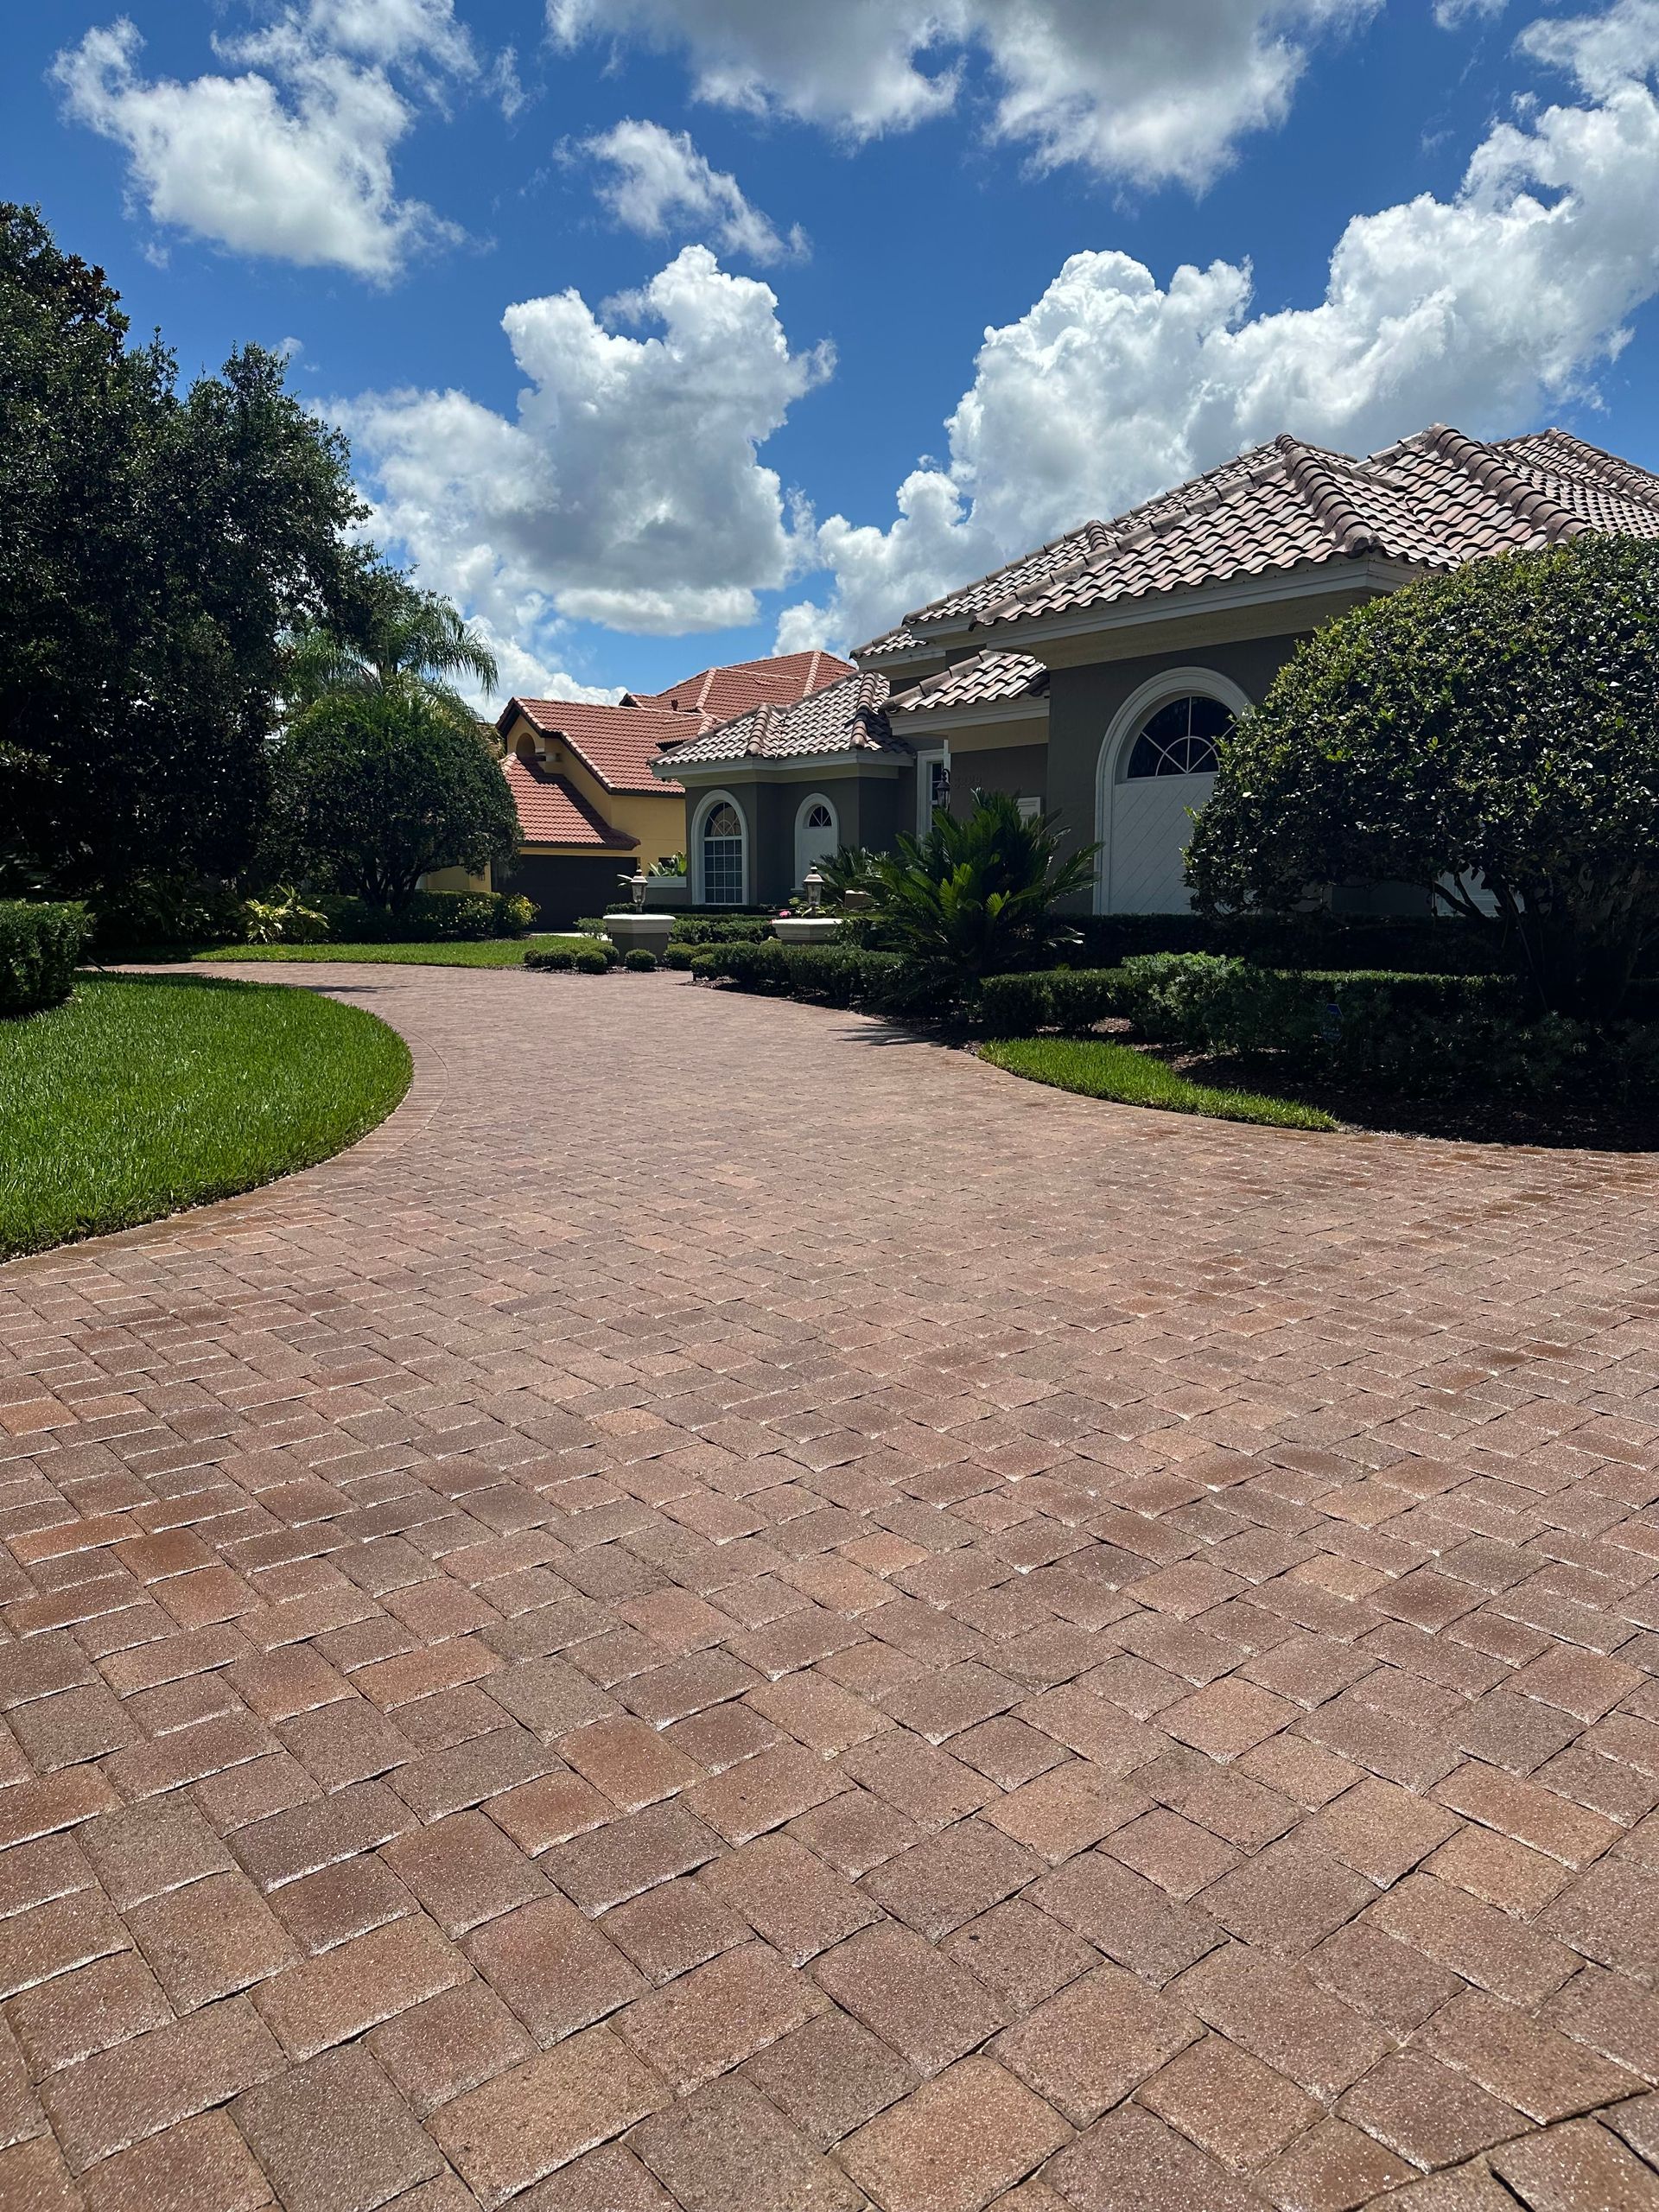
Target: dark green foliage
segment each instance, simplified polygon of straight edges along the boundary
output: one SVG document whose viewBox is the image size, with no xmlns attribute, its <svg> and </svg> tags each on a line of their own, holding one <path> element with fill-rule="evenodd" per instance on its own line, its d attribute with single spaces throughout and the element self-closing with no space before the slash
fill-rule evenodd
<svg viewBox="0 0 1659 2212">
<path fill-rule="evenodd" d="M 330 690 L 297 716 L 272 750 L 273 794 L 269 849 L 276 874 L 323 881 L 395 915 L 407 910 L 421 874 L 453 865 L 475 874 L 512 853 L 519 835 L 516 810 L 499 765 L 473 729 L 463 728 L 416 683 L 398 678 L 369 690 Z"/>
<path fill-rule="evenodd" d="M 582 946 L 573 954 L 571 964 L 576 973 L 599 975 L 607 973 L 612 963 L 601 949 L 596 946 Z"/>
<path fill-rule="evenodd" d="M 671 942 L 664 952 L 661 964 L 667 969 L 686 972 L 690 970 L 694 958 L 700 949 L 687 944 Z"/>
<path fill-rule="evenodd" d="M 1122 1011 L 1123 976 L 1121 968 L 1101 969 L 1057 969 L 987 978 L 982 987 L 978 1008 L 981 1026 L 988 1034 L 999 1037 L 1021 1036 L 1043 1028 L 1081 1030 Z"/>
<path fill-rule="evenodd" d="M 644 947 L 636 947 L 628 950 L 624 957 L 623 967 L 630 972 L 655 972 L 658 964 L 656 955 Z"/>
<path fill-rule="evenodd" d="M 1512 978 L 1274 970 L 1211 956 L 1154 956 L 1124 963 L 1120 1009 L 1144 1037 L 1192 1051 L 1251 1058 L 1267 1055 L 1291 1071 L 1413 1096 L 1546 1098 L 1575 1065 L 1623 1053 L 1623 1039 L 1610 1044 L 1591 1027 L 1553 1014 L 1529 1020 L 1525 996 Z"/>
<path fill-rule="evenodd" d="M 127 321 L 101 271 L 59 251 L 36 212 L 3 205 L 0 219 L 0 878 L 31 890 L 110 893 L 157 867 L 188 877 L 236 879 L 250 861 L 266 800 L 266 741 L 275 721 L 284 634 L 341 603 L 364 564 L 345 532 L 365 512 L 351 487 L 346 443 L 285 390 L 282 359 L 252 346 L 181 393 L 172 357 L 159 343 L 130 346 Z"/>
<path fill-rule="evenodd" d="M 721 944 L 745 941 L 773 942 L 771 916 L 747 916 L 719 911 L 702 914 L 677 914 L 672 918 L 671 942 L 691 945 Z"/>
<path fill-rule="evenodd" d="M 1110 915 L 1077 918 L 1078 964 L 1103 969 L 1132 957 L 1163 952 L 1230 954 L 1273 967 L 1369 969 L 1430 973 L 1488 973 L 1504 964 L 1495 935 L 1469 929 L 1448 918 L 1338 916 L 1322 910 L 1294 913 Z"/>
<path fill-rule="evenodd" d="M 168 948 L 188 945 L 240 944 L 246 933 L 247 921 L 241 899 L 230 883 L 176 874 L 145 873 L 134 875 L 92 898 L 97 943 L 101 950 L 140 948 Z"/>
<path fill-rule="evenodd" d="M 788 945 L 773 938 L 765 943 L 740 943 L 695 950 L 689 964 L 695 978 L 730 981 L 742 988 L 842 1007 L 859 1006 L 874 1010 L 899 1010 L 911 1001 L 915 983 L 903 960 L 898 955 L 830 945 Z"/>
<path fill-rule="evenodd" d="M 1249 1091 L 1198 1084 L 1156 1058 L 1110 1039 L 1039 1038 L 986 1045 L 981 1057 L 1007 1071 L 1057 1088 L 1098 1098 L 1225 1120 L 1313 1131 L 1331 1131 L 1338 1125 L 1327 1112 L 1299 1103 Z"/>
<path fill-rule="evenodd" d="M 177 976 L 166 977 L 83 976 L 69 1002 L 0 1028 L 0 1257 L 133 1224 L 252 1187 L 333 1154 L 374 1126 L 397 1104 L 410 1080 L 410 1057 L 401 1038 L 375 1017 L 315 991 Z"/>
<path fill-rule="evenodd" d="M 332 621 L 308 623 L 292 639 L 283 673 L 283 693 L 290 713 L 299 713 L 333 692 L 368 692 L 414 683 L 432 704 L 469 734 L 480 731 L 479 718 L 450 683 L 451 677 L 469 677 L 486 692 L 494 690 L 499 676 L 494 657 L 447 599 L 419 588 L 406 575 L 376 564 L 363 570 Z"/>
<path fill-rule="evenodd" d="M 531 950 L 524 956 L 524 964 L 526 969 L 539 971 L 571 971 L 576 964 L 577 949 L 568 945 L 555 945 L 543 950 Z"/>
<path fill-rule="evenodd" d="M 1216 792 L 1198 818 L 1187 870 L 1203 910 L 1291 912 L 1313 885 L 1401 880 L 1424 887 L 1482 937 L 1505 941 L 1540 1004 L 1573 1014 L 1611 1014 L 1659 932 L 1659 543 L 1592 533 L 1547 551 L 1483 559 L 1353 610 L 1319 629 L 1277 676 L 1262 707 L 1224 741 Z M 1473 895 L 1478 880 L 1497 899 L 1500 922 L 1484 919 Z"/>
<path fill-rule="evenodd" d="M 16 1016 L 60 1004 L 69 996 L 74 983 L 74 971 L 90 931 L 88 914 L 79 904 L 0 901 L 0 1016 Z"/>
<path fill-rule="evenodd" d="M 896 947 L 917 977 L 942 999 L 971 996 L 983 976 L 1031 969 L 1059 948 L 1077 943 L 1074 926 L 1055 911 L 1059 902 L 1084 889 L 1092 879 L 1095 846 L 1063 854 L 1050 816 L 1027 822 L 1012 793 L 975 791 L 968 813 L 960 819 L 941 806 L 924 838 L 899 835 L 895 853 L 865 856 L 868 871 L 860 880 L 875 893 L 886 941 Z"/>
<path fill-rule="evenodd" d="M 421 943 L 474 942 L 524 936 L 534 923 L 537 909 L 523 896 L 493 893 L 416 893 L 394 915 L 359 898 L 325 893 L 310 901 L 327 918 L 329 938 L 340 943 Z"/>
</svg>

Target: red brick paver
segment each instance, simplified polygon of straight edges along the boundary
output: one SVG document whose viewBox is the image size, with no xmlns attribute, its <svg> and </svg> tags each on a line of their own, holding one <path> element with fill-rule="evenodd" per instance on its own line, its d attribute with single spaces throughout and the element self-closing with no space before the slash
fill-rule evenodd
<svg viewBox="0 0 1659 2212">
<path fill-rule="evenodd" d="M 1641 1160 L 1226 1128 L 1063 1097 L 847 1016 L 647 979 L 326 968 L 304 979 L 385 1013 L 411 1039 L 417 1080 L 393 1121 L 341 1160 L 228 1205 L 0 1269 L 0 2204 L 104 2212 L 1179 2212 L 1659 2206 L 1659 1169 Z"/>
</svg>

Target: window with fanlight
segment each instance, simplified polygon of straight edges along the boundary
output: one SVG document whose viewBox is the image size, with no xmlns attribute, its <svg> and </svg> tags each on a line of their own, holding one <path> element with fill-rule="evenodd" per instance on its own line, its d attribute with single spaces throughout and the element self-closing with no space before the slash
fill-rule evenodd
<svg viewBox="0 0 1659 2212">
<path fill-rule="evenodd" d="M 1217 768 L 1217 741 L 1230 731 L 1236 717 L 1218 699 L 1192 693 L 1166 702 L 1150 715 L 1132 746 L 1123 773 L 1126 780 L 1214 773 Z"/>
<path fill-rule="evenodd" d="M 805 817 L 804 828 L 810 831 L 833 830 L 835 826 L 833 817 L 827 804 L 822 802 L 812 804 Z"/>
<path fill-rule="evenodd" d="M 702 836 L 703 903 L 715 906 L 742 904 L 744 897 L 744 835 L 742 821 L 732 803 L 722 801 L 712 808 L 705 818 Z"/>
</svg>

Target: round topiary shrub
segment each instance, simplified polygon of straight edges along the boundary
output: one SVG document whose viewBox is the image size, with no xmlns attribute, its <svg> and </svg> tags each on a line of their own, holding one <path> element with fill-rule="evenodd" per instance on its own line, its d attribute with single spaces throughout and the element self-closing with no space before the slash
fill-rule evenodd
<svg viewBox="0 0 1659 2212">
<path fill-rule="evenodd" d="M 626 969 L 633 972 L 654 972 L 658 965 L 657 957 L 652 952 L 644 947 L 636 947 L 626 951 L 623 963 Z"/>
<path fill-rule="evenodd" d="M 570 957 L 573 968 L 578 974 L 601 975 L 607 973 L 610 964 L 602 950 L 597 946 L 585 945 L 575 950 Z"/>
<path fill-rule="evenodd" d="M 576 954 L 572 948 L 557 946 L 526 952 L 524 963 L 527 969 L 540 971 L 563 970 L 569 971 L 575 965 Z"/>
</svg>

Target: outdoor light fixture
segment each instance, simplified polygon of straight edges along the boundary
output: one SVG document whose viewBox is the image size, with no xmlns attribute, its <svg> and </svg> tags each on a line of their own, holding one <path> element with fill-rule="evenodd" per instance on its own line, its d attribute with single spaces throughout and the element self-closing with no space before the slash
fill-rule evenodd
<svg viewBox="0 0 1659 2212">
<path fill-rule="evenodd" d="M 821 907 L 823 879 L 817 868 L 808 870 L 803 880 L 803 887 L 806 893 L 809 910 L 815 912 Z"/>
</svg>

